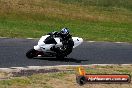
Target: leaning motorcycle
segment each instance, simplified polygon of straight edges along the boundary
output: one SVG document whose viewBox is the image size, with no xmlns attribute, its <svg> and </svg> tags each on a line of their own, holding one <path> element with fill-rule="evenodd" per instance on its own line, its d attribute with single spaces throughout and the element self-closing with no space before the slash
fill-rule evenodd
<svg viewBox="0 0 132 88">
<path fill-rule="evenodd" d="M 46 35 L 41 37 L 39 41 L 38 40 L 38 44 L 33 47 L 35 48 L 30 49 L 26 54 L 27 58 L 32 59 L 30 58 L 39 57 L 50 57 L 63 58 L 68 56 L 66 55 L 69 55 L 72 51 L 73 49 L 80 45 L 83 41 L 83 39 L 78 37 L 72 37 L 72 40 L 68 40 L 67 42 L 68 43 L 64 45 L 60 37 L 54 36 L 53 37 L 53 33 L 49 33 Z"/>
</svg>

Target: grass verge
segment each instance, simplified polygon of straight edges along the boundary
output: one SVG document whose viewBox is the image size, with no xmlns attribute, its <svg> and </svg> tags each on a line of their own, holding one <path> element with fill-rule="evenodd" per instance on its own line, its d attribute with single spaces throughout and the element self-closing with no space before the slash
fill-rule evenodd
<svg viewBox="0 0 132 88">
<path fill-rule="evenodd" d="M 107 88 L 105 87 L 112 88 L 114 87 L 119 88 L 117 87 L 122 88 L 130 88 L 132 87 L 132 83 L 128 84 L 87 84 L 83 86 L 78 87 L 80 86 L 76 83 L 75 77 L 76 77 L 74 70 L 75 72 L 76 67 L 65 67 L 60 69 L 64 70 L 62 69 L 68 70 L 70 69 L 71 71 L 60 72 L 54 73 L 49 73 L 41 74 L 43 73 L 38 74 L 34 74 L 30 76 L 15 77 L 11 77 L 10 79 L 1 80 L 0 83 L 0 88 L 79 88 L 77 87 L 82 88 L 89 88 L 87 87 L 94 88 Z M 116 65 L 108 66 L 104 66 L 94 65 L 96 66 L 92 66 L 86 67 L 86 70 L 88 74 L 130 74 L 132 77 L 132 67 L 131 65 L 123 66 Z M 7 75 L 6 73 L 5 78 Z M 4 74 L 2 73 L 0 73 L 0 74 Z"/>
<path fill-rule="evenodd" d="M 56 0 L 5 0 L 1 0 L 0 3 L 0 37 L 22 38 L 32 37 L 34 38 L 38 38 L 45 34 L 54 30 L 58 31 L 59 30 L 64 27 L 66 27 L 70 28 L 72 35 L 81 37 L 86 40 L 105 41 L 109 41 L 116 42 L 114 41 L 127 42 L 132 42 L 132 34 L 131 36 L 132 30 L 132 8 L 131 1 L 129 0 L 113 0 L 115 1 L 107 0 Z"/>
</svg>

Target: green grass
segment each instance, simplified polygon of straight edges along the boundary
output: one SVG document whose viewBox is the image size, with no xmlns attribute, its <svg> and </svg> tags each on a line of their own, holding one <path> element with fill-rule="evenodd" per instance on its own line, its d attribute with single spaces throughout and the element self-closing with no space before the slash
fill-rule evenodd
<svg viewBox="0 0 132 88">
<path fill-rule="evenodd" d="M 0 37 L 22 38 L 32 37 L 34 38 L 38 38 L 47 33 L 53 31 L 59 31 L 61 28 L 66 27 L 70 28 L 70 30 L 73 36 L 77 36 L 81 37 L 86 40 L 105 41 L 110 41 L 114 42 L 115 41 L 128 42 L 132 42 L 132 5 L 131 0 L 101 0 L 27 0 L 17 0 L 13 1 L 1 1 L 0 4 L 0 9 L 1 7 L 0 14 Z"/>
</svg>

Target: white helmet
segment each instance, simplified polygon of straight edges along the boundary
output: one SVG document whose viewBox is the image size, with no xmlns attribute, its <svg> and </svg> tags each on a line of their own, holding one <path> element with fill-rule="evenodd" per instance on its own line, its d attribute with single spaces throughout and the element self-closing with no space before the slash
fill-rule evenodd
<svg viewBox="0 0 132 88">
<path fill-rule="evenodd" d="M 63 28 L 63 30 L 62 28 L 60 33 L 64 35 L 70 34 L 69 33 L 69 29 L 67 28 Z"/>
</svg>

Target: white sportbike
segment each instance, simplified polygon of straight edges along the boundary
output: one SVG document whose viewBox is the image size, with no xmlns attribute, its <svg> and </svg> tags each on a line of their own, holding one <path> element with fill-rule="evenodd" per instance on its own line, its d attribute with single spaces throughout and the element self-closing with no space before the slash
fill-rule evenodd
<svg viewBox="0 0 132 88">
<path fill-rule="evenodd" d="M 27 58 L 32 59 L 30 58 L 39 57 L 50 57 L 63 58 L 68 56 L 66 55 L 69 55 L 72 51 L 73 49 L 80 45 L 83 41 L 83 39 L 78 37 L 72 37 L 72 39 L 67 41 L 66 47 L 65 45 L 64 45 L 61 38 L 57 36 L 54 35 L 54 32 L 53 32 L 51 33 L 50 33 L 44 36 L 42 36 L 38 42 L 38 44 L 31 49 L 26 53 Z"/>
</svg>

